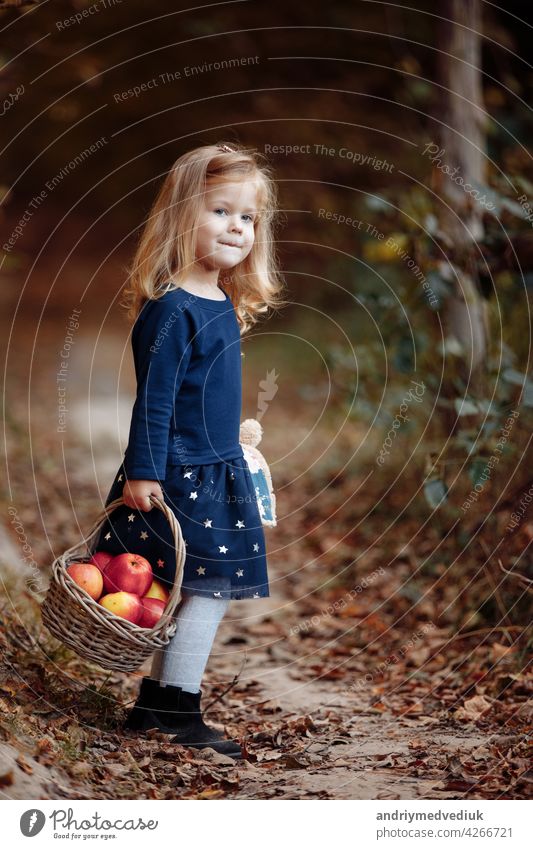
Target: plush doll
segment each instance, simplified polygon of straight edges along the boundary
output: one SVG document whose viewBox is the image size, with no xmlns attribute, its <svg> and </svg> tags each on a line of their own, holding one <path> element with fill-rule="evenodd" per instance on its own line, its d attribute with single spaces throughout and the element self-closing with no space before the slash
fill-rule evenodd
<svg viewBox="0 0 533 849">
<path fill-rule="evenodd" d="M 239 439 L 245 459 L 249 468 L 254 486 L 261 519 L 263 525 L 273 527 L 277 525 L 276 512 L 276 499 L 272 483 L 272 479 L 269 467 L 264 457 L 257 447 L 262 438 L 263 430 L 259 421 L 255 419 L 246 419 L 241 423 Z"/>
</svg>

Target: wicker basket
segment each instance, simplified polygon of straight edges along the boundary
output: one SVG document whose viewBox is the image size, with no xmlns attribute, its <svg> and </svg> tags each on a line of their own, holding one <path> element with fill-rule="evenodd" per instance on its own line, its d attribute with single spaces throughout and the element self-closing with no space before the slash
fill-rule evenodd
<svg viewBox="0 0 533 849">
<path fill-rule="evenodd" d="M 121 496 L 105 507 L 86 538 L 66 551 L 53 562 L 51 582 L 41 608 L 42 622 L 53 636 L 71 648 L 80 656 L 95 662 L 104 668 L 128 672 L 138 669 L 154 651 L 167 645 L 176 628 L 173 615 L 180 601 L 183 570 L 186 552 L 180 526 L 175 515 L 165 502 L 154 496 L 150 496 L 153 505 L 162 511 L 170 524 L 175 541 L 176 557 L 176 569 L 173 588 L 162 616 L 153 628 L 143 628 L 112 613 L 91 598 L 88 593 L 74 582 L 66 570 L 73 562 L 86 562 L 90 556 L 89 544 L 96 538 L 103 524 L 114 509 L 125 503 Z M 88 552 L 80 554 L 85 544 Z"/>
</svg>

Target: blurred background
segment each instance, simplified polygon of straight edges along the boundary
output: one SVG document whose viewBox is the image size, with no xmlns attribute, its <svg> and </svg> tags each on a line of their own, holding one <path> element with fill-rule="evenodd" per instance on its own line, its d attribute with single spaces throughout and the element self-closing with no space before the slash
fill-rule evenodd
<svg viewBox="0 0 533 849">
<path fill-rule="evenodd" d="M 532 26 L 530 3 L 510 0 L 503 8 L 476 0 L 413 4 L 336 0 L 325 5 L 234 0 L 187 9 L 183 3 L 104 0 L 92 3 L 62 1 L 0 4 L 2 121 L 0 313 L 4 359 L 3 555 L 8 608 L 27 604 L 23 627 L 29 628 L 52 561 L 90 527 L 102 505 L 126 446 L 135 388 L 129 326 L 119 302 L 133 252 L 155 194 L 176 157 L 197 144 L 235 141 L 258 149 L 272 165 L 281 197 L 275 237 L 289 304 L 243 338 L 244 417 L 259 417 L 260 396 L 270 386 L 261 448 L 269 461 L 278 497 L 278 528 L 267 533 L 272 569 L 271 627 L 286 651 L 301 654 L 301 644 L 314 639 L 313 664 L 332 664 L 327 641 L 334 637 L 345 661 L 360 646 L 377 662 L 428 621 L 441 641 L 475 633 L 464 671 L 487 667 L 486 692 L 499 699 L 502 687 L 494 661 L 506 660 L 505 674 L 522 674 L 528 648 L 531 607 L 532 471 L 531 287 L 533 283 Z M 381 566 L 385 572 L 359 596 L 294 637 L 287 633 L 296 622 L 323 609 Z M 24 574 L 22 594 L 8 594 Z M 73 675 L 75 656 L 65 653 Z"/>
</svg>

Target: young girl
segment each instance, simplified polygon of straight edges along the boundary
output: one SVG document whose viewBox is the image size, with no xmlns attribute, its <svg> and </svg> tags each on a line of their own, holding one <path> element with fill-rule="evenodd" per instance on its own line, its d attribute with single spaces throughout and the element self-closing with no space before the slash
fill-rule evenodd
<svg viewBox="0 0 533 849">
<path fill-rule="evenodd" d="M 243 756 L 240 746 L 204 723 L 200 706 L 202 679 L 218 626 L 231 600 L 268 597 L 269 591 L 264 534 L 251 476 L 239 440 L 241 408 L 241 337 L 268 309 L 279 305 L 282 286 L 276 264 L 272 238 L 272 224 L 276 207 L 276 193 L 269 167 L 261 162 L 257 152 L 222 144 L 199 147 L 181 156 L 171 168 L 154 203 L 135 256 L 124 304 L 133 323 L 132 342 L 137 384 L 127 449 L 105 504 L 122 495 L 126 504 L 113 511 L 93 548 L 116 554 L 128 551 L 147 557 L 158 580 L 172 587 L 175 569 L 175 550 L 168 522 L 149 497 L 163 498 L 177 516 L 186 546 L 182 598 L 176 614 L 177 630 L 166 648 L 155 653 L 150 676 L 143 678 L 138 698 L 124 725 L 133 731 L 154 728 L 173 735 L 172 742 L 199 748 L 208 746 L 236 758 Z"/>
</svg>

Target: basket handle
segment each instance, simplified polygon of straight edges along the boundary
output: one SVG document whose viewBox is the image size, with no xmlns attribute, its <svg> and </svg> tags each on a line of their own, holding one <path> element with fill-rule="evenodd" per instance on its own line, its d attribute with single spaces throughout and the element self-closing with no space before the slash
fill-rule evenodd
<svg viewBox="0 0 533 849">
<path fill-rule="evenodd" d="M 151 502 L 162 511 L 170 525 L 174 537 L 176 554 L 176 568 L 173 586 L 163 615 L 158 623 L 153 628 L 154 633 L 164 627 L 163 621 L 172 616 L 181 599 L 181 586 L 183 578 L 184 563 L 186 558 L 186 551 L 180 524 L 171 508 L 163 501 L 156 496 L 149 495 Z M 82 544 L 86 544 L 89 553 L 89 544 L 96 536 L 112 512 L 118 507 L 126 503 L 121 496 L 104 506 L 86 537 L 64 552 L 62 560 L 66 561 L 70 555 L 76 554 Z"/>
</svg>

